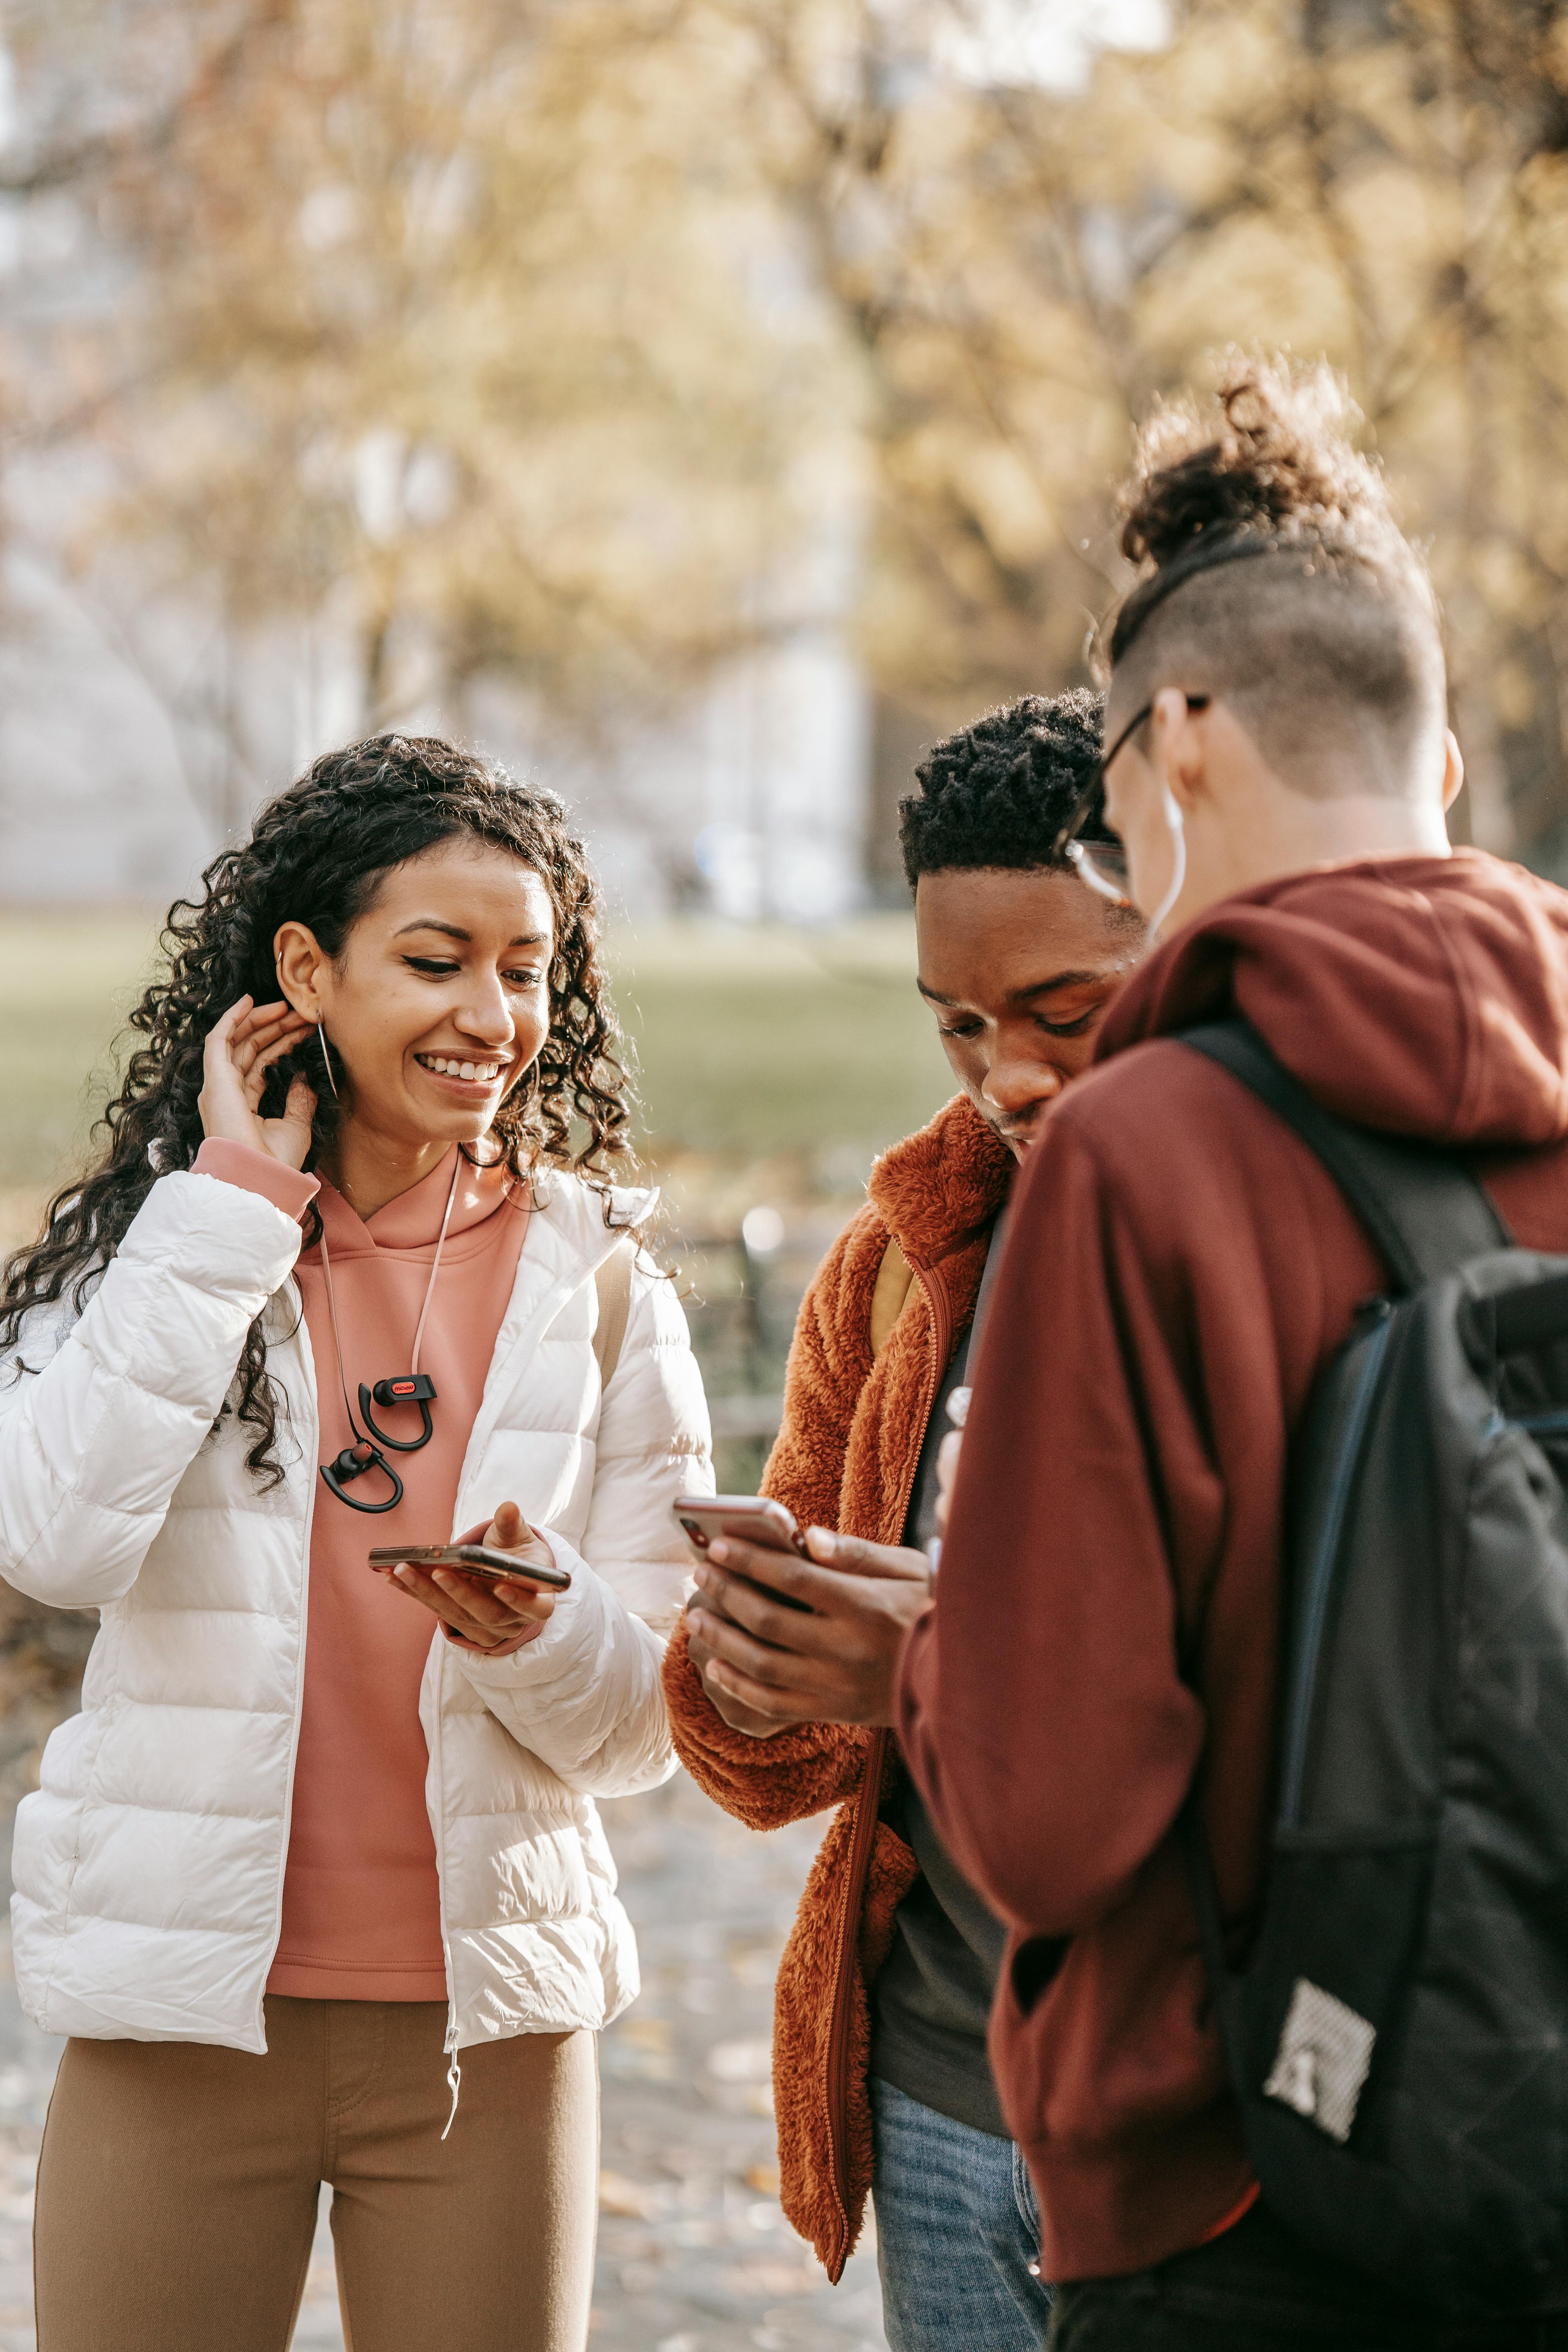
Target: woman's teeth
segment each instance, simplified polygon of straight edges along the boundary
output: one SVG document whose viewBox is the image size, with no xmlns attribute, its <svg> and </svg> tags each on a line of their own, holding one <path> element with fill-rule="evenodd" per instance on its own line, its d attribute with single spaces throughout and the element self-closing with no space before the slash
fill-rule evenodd
<svg viewBox="0 0 1568 2352">
<path fill-rule="evenodd" d="M 468 1082 L 491 1083 L 500 1076 L 501 1065 L 495 1062 L 462 1061 L 433 1055 L 421 1055 L 416 1056 L 422 1065 L 437 1074 L 451 1076 Z"/>
</svg>

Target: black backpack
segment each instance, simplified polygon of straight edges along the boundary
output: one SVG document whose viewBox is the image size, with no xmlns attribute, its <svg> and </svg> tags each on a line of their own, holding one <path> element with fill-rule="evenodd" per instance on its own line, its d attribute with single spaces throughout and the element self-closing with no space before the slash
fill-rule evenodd
<svg viewBox="0 0 1568 2352">
<path fill-rule="evenodd" d="M 1568 2309 L 1568 1259 L 1517 1247 L 1479 1184 L 1453 1156 L 1353 1128 L 1319 1108 L 1243 1021 L 1187 1030 L 1183 1041 L 1236 1074 L 1298 1133 L 1333 1175 L 1384 1259 L 1391 1278 L 1321 1378 L 1291 1462 L 1278 1806 L 1258 1931 L 1241 1969 L 1229 1967 L 1194 1796 L 1181 1822 L 1222 2042 L 1264 2200 L 1293 2232 L 1414 2299 L 1492 2315 Z"/>
</svg>

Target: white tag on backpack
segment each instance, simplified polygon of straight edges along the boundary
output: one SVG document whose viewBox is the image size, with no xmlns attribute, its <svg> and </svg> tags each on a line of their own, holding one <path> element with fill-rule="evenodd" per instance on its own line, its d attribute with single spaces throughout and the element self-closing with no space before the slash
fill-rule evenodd
<svg viewBox="0 0 1568 2352">
<path fill-rule="evenodd" d="M 1305 1979 L 1298 1979 L 1272 2070 L 1263 2087 L 1265 2095 L 1284 2103 L 1341 2144 L 1348 2140 L 1360 2095 L 1366 2079 L 1376 2036 L 1374 2028 L 1346 2004 Z"/>
</svg>

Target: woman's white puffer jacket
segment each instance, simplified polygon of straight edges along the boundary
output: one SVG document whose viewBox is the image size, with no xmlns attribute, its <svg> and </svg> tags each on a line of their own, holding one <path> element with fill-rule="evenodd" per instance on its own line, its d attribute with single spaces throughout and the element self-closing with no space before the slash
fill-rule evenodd
<svg viewBox="0 0 1568 2352">
<path fill-rule="evenodd" d="M 179 2040 L 264 2050 L 263 1990 L 278 1939 L 301 1696 L 310 1518 L 320 1496 L 315 1376 L 292 1268 L 300 1227 L 260 1196 L 203 1173 L 161 1176 L 81 1314 L 35 1315 L 0 1376 L 0 1574 L 39 1601 L 102 1612 L 78 1713 L 49 1738 L 38 1790 L 20 1805 L 14 1849 L 13 1954 L 24 2009 L 45 2031 L 93 2038 Z M 639 1258 L 622 1349 L 604 1398 L 595 1356 L 595 1268 L 620 1242 L 597 1195 L 574 1176 L 543 1174 L 460 1477 L 453 1533 L 514 1498 L 574 1577 L 541 1636 L 496 1662 L 433 1637 L 421 1693 L 454 2048 L 523 2032 L 603 2027 L 638 1990 L 635 1946 L 593 1799 L 657 1786 L 674 1769 L 658 1674 L 663 1645 L 686 1592 L 689 1555 L 668 1507 L 681 1488 L 710 1489 L 707 1409 L 671 1285 Z M 248 1323 L 266 1309 L 269 1367 L 288 1400 L 278 1427 L 283 1481 L 268 1490 L 244 1465 L 251 1433 L 225 1408 Z M 646 1211 L 648 1197 L 617 1194 L 621 1223 Z"/>
</svg>

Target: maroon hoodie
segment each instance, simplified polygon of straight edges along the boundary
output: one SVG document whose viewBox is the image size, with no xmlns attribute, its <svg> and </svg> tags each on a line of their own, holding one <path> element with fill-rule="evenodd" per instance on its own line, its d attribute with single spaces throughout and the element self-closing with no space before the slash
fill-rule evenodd
<svg viewBox="0 0 1568 2352">
<path fill-rule="evenodd" d="M 1316 870 L 1269 883 L 1216 907 L 1149 959 L 1111 1010 L 1093 1073 L 1064 1097 L 1026 1165 L 983 1347 L 936 1604 L 911 1633 L 901 1668 L 899 1737 L 945 1844 L 1015 1929 L 993 2022 L 992 2052 L 1007 2120 L 1027 2153 L 1043 2214 L 1043 2268 L 1056 2280 L 1126 2273 L 1196 2244 L 1247 2192 L 1249 2168 L 1206 2009 L 1196 1930 L 1172 1829 L 1199 1760 L 1222 1906 L 1239 1946 L 1257 1910 L 1274 1784 L 1283 1497 L 1288 1451 L 1313 1381 L 1384 1276 L 1370 1244 L 1331 1181 L 1292 1133 L 1231 1076 L 1168 1036 L 1237 1008 L 1321 1102 L 1352 1119 L 1468 1153 L 1518 1240 L 1536 1249 L 1568 1250 L 1568 895 L 1518 868 L 1467 851 Z M 1196 1692 L 1178 1674 L 1178 1644 L 1195 1658 Z"/>
</svg>

